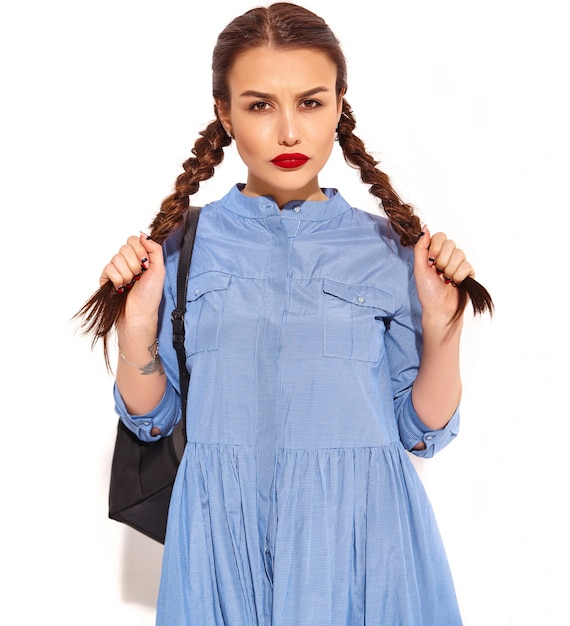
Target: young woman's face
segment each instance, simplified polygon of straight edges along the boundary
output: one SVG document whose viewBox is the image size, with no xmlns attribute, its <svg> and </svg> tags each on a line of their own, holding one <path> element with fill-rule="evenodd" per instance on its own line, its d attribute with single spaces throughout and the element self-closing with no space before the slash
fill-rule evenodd
<svg viewBox="0 0 570 626">
<path fill-rule="evenodd" d="M 234 137 L 238 151 L 248 169 L 247 182 L 243 192 L 251 196 L 270 195 L 281 206 L 292 200 L 320 200 L 325 198 L 318 185 L 318 175 L 330 156 L 333 146 L 342 103 L 336 92 L 336 67 L 325 53 L 309 49 L 282 50 L 260 47 L 244 52 L 238 56 L 229 73 L 230 102 L 229 111 L 219 106 L 220 117 L 225 127 Z"/>
</svg>

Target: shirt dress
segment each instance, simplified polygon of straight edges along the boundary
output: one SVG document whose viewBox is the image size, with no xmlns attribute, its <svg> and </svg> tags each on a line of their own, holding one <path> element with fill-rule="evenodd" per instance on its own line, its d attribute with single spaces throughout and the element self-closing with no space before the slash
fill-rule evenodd
<svg viewBox="0 0 570 626">
<path fill-rule="evenodd" d="M 385 218 L 351 207 L 335 189 L 325 189 L 328 200 L 291 202 L 280 209 L 270 197 L 246 197 L 238 184 L 223 198 L 202 208 L 188 284 L 185 320 L 187 367 L 191 373 L 187 419 L 187 444 L 172 495 L 157 610 L 158 626 L 457 626 L 461 623 L 451 575 L 432 509 L 407 452 L 423 440 L 427 449 L 413 453 L 429 458 L 453 439 L 458 432 L 458 411 L 443 430 L 430 431 L 419 419 L 410 400 L 421 354 L 421 313 L 413 276 L 413 250 L 401 246 Z M 171 312 L 176 301 L 176 275 L 180 238 L 177 231 L 164 244 L 167 274 L 159 324 L 159 351 L 168 378 L 167 389 L 159 405 L 147 415 L 129 415 L 116 388 L 116 408 L 124 423 L 143 440 L 152 440 L 151 427 L 168 435 L 181 415 L 177 359 L 172 344 Z"/>
</svg>

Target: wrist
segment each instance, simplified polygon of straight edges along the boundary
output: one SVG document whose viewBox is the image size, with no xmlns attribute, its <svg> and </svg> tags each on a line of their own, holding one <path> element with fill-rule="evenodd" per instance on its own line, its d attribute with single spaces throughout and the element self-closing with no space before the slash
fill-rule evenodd
<svg viewBox="0 0 570 626">
<path fill-rule="evenodd" d="M 444 313 L 439 312 L 425 313 L 422 314 L 422 332 L 424 344 L 428 341 L 443 343 L 451 341 L 458 341 L 460 337 L 463 326 L 463 316 L 451 322 L 452 317 Z"/>
<path fill-rule="evenodd" d="M 117 335 L 135 339 L 155 339 L 157 335 L 158 321 L 158 315 L 126 315 L 121 318 L 116 325 Z"/>
<path fill-rule="evenodd" d="M 448 307 L 438 306 L 429 308 L 422 305 L 421 323 L 423 328 L 435 328 L 433 329 L 444 328 L 448 329 L 453 328 L 462 328 L 463 316 L 462 314 L 451 323 L 450 323 L 454 316 L 456 309 L 449 309 Z"/>
<path fill-rule="evenodd" d="M 118 347 L 118 353 L 119 357 L 125 364 L 147 372 L 155 371 L 157 362 L 159 358 L 158 345 L 158 339 L 155 339 L 154 341 L 147 349 L 151 358 L 150 360 L 144 363 L 136 363 L 130 360 L 123 352 L 119 343 Z"/>
<path fill-rule="evenodd" d="M 149 320 L 145 321 L 141 320 L 137 323 L 126 323 L 123 321 L 117 325 L 116 332 L 116 340 L 121 352 L 129 356 L 130 360 L 138 362 L 145 362 L 150 360 L 149 351 L 157 341 L 157 321 L 153 323 Z"/>
</svg>

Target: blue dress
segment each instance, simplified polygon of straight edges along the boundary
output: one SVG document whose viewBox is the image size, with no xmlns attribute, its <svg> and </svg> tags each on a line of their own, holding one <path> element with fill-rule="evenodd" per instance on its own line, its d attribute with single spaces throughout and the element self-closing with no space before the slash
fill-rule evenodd
<svg viewBox="0 0 570 626">
<path fill-rule="evenodd" d="M 458 434 L 458 412 L 443 430 L 429 431 L 416 415 L 410 399 L 421 353 L 420 308 L 413 278 L 413 250 L 402 248 L 385 219 L 351 207 L 336 190 L 325 190 L 328 201 L 292 202 L 280 209 L 270 197 L 245 197 L 237 185 L 221 200 L 205 206 L 201 213 L 187 293 L 186 332 L 187 365 L 191 373 L 187 422 L 188 442 L 178 473 L 171 503 L 157 611 L 158 626 L 457 626 L 461 624 L 450 571 L 429 501 L 407 453 L 421 440 L 427 447 L 416 455 L 431 456 Z M 169 434 L 180 416 L 176 352 L 172 349 L 170 312 L 175 304 L 179 232 L 165 242 L 167 275 L 159 328 L 159 350 L 169 381 L 162 401 L 149 415 L 130 416 L 115 390 L 118 414 L 141 439 L 152 440 L 150 429 L 155 426 Z"/>
</svg>

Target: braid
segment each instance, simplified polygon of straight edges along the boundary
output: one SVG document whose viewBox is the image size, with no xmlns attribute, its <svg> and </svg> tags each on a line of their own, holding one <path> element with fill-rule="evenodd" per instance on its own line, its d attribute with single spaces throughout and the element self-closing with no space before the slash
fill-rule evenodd
<svg viewBox="0 0 570 626">
<path fill-rule="evenodd" d="M 369 192 L 380 200 L 385 213 L 393 229 L 400 239 L 401 245 L 407 247 L 415 245 L 421 235 L 421 223 L 412 206 L 403 202 L 392 187 L 388 176 L 377 167 L 379 162 L 374 159 L 367 151 L 362 140 L 353 133 L 356 123 L 352 110 L 347 101 L 343 98 L 342 113 L 338 126 L 338 138 L 346 162 L 351 166 L 360 170 L 360 175 L 363 182 L 370 185 Z M 470 298 L 474 314 L 482 314 L 487 310 L 491 315 L 495 309 L 491 296 L 485 288 L 471 277 L 467 277 L 458 287 L 459 300 L 457 308 L 451 322 L 457 320 L 462 314 Z"/>
<path fill-rule="evenodd" d="M 339 143 L 343 151 L 344 157 L 348 164 L 360 170 L 360 175 L 363 182 L 370 185 L 369 192 L 381 201 L 384 211 L 403 246 L 414 245 L 421 233 L 421 223 L 418 217 L 414 214 L 412 206 L 403 202 L 392 187 L 388 176 L 377 167 L 378 163 L 366 150 L 363 141 L 353 133 L 356 123 L 351 109 L 347 101 L 343 99 L 342 114 L 338 126 L 338 133 Z"/>
<path fill-rule="evenodd" d="M 197 192 L 201 183 L 214 175 L 215 167 L 223 161 L 224 155 L 223 148 L 231 143 L 216 113 L 216 118 L 202 131 L 192 150 L 193 156 L 183 163 L 184 172 L 176 178 L 174 192 L 163 200 L 159 211 L 152 222 L 150 236 L 155 242 L 162 244 L 169 234 L 181 225 L 189 205 L 189 197 Z M 93 346 L 100 338 L 103 343 L 103 348 L 106 364 L 110 368 L 108 349 L 108 335 L 123 315 L 126 301 L 126 296 L 117 292 L 110 281 L 106 281 L 90 298 L 75 315 L 73 319 L 80 319 L 83 334 L 93 336 Z"/>
<path fill-rule="evenodd" d="M 232 142 L 217 116 L 204 130 L 200 132 L 200 137 L 196 142 L 192 151 L 193 156 L 183 163 L 184 172 L 177 177 L 174 188 L 174 192 L 163 200 L 161 207 L 151 224 L 150 237 L 158 243 L 162 243 L 168 235 L 180 225 L 189 205 L 189 196 L 194 195 L 199 189 L 200 183 L 213 177 L 215 168 L 223 161 L 224 155 L 223 148 Z"/>
</svg>

